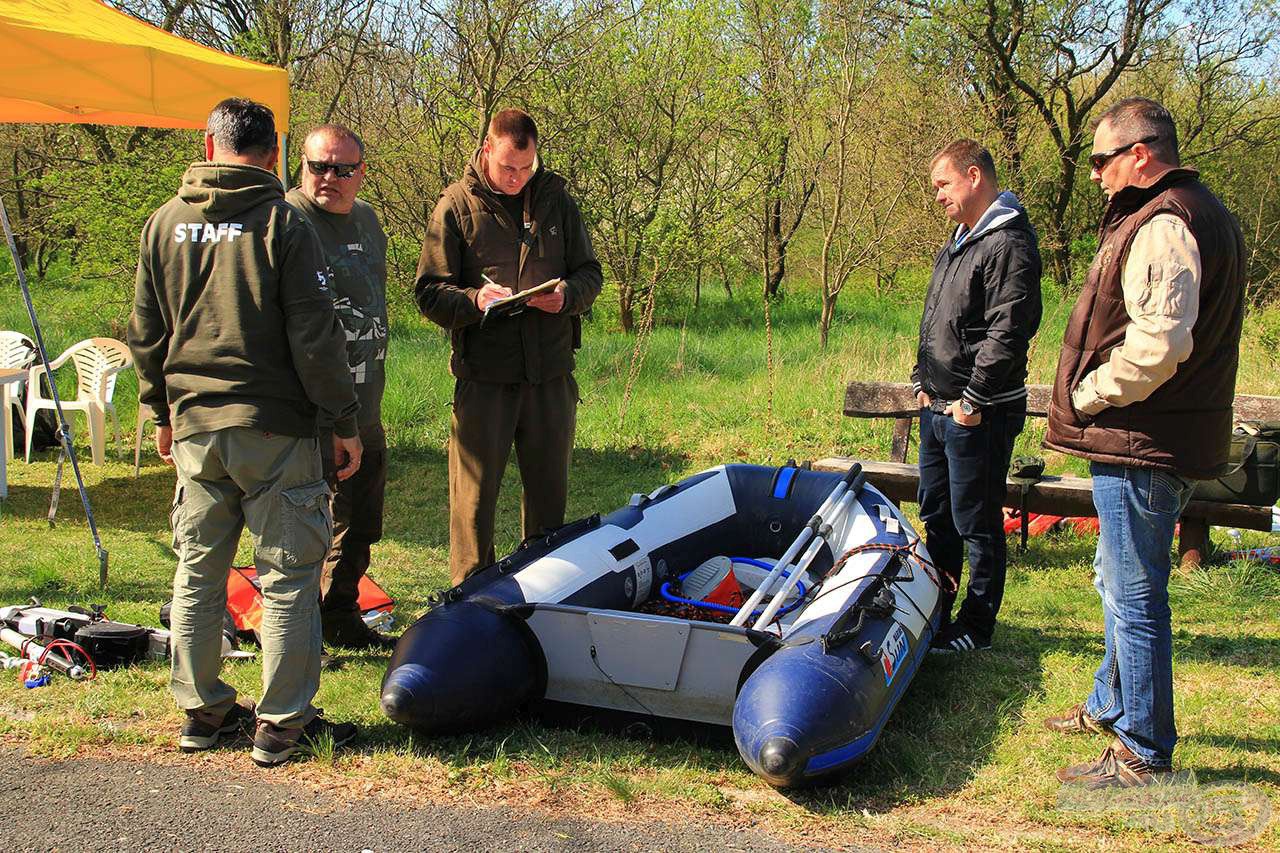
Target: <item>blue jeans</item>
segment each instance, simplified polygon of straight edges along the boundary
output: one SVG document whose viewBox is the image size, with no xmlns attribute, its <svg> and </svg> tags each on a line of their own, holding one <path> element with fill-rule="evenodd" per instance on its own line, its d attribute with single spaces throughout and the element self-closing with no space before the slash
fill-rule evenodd
<svg viewBox="0 0 1280 853">
<path fill-rule="evenodd" d="M 1126 747 L 1155 767 L 1170 767 L 1176 739 L 1173 704 L 1171 614 L 1168 598 L 1168 582 L 1171 569 L 1171 549 L 1176 522 L 1190 498 L 1194 484 L 1170 472 L 1092 462 L 1091 467 L 1093 497 L 1100 524 L 1100 534 L 1094 562 L 1095 586 L 1103 601 L 1105 653 L 1085 708 L 1090 716 L 1113 729 Z"/>
<path fill-rule="evenodd" d="M 1003 504 L 1006 493 L 1006 478 L 1015 440 L 1025 424 L 1025 399 L 985 409 L 981 424 L 970 428 L 956 423 L 952 417 L 921 409 L 919 460 L 920 477 L 918 500 L 929 553 L 941 573 L 958 585 L 967 546 L 970 582 L 957 619 L 988 638 L 993 633 L 1004 590 L 1007 553 L 1003 522 Z M 942 608 L 944 625 L 949 619 L 955 593 L 943 595 Z"/>
</svg>

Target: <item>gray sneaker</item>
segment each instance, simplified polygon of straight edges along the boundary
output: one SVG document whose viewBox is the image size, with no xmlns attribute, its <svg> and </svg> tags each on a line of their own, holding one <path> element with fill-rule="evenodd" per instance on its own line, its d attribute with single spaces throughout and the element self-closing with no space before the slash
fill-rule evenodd
<svg viewBox="0 0 1280 853">
<path fill-rule="evenodd" d="M 331 740 L 334 750 L 343 746 L 355 739 L 358 729 L 353 723 L 331 723 L 319 713 L 302 728 L 281 728 L 267 721 L 258 721 L 251 755 L 255 763 L 263 767 L 273 767 L 284 763 L 297 753 L 314 749 L 322 741 Z"/>
<path fill-rule="evenodd" d="M 207 711 L 188 711 L 186 720 L 181 729 L 179 745 L 181 751 L 189 753 L 211 749 L 225 736 L 234 736 L 241 734 L 247 737 L 253 733 L 256 720 L 254 705 L 251 700 L 243 700 L 243 704 L 235 703 L 221 719 L 212 718 Z"/>
</svg>

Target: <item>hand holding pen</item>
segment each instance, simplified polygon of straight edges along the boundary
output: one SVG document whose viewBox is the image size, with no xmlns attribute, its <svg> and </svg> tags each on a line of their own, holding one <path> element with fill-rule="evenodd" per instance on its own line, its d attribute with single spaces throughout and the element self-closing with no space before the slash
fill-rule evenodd
<svg viewBox="0 0 1280 853">
<path fill-rule="evenodd" d="M 513 295 L 511 290 L 498 284 L 482 272 L 483 287 L 476 293 L 475 303 L 479 310 L 485 311 L 492 302 Z"/>
</svg>

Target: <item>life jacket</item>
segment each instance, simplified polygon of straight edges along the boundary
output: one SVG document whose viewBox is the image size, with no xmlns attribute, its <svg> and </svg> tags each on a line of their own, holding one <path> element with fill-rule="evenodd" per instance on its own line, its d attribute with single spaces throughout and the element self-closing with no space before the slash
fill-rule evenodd
<svg viewBox="0 0 1280 853">
<path fill-rule="evenodd" d="M 264 607 L 260 581 L 254 566 L 233 567 L 228 576 L 227 595 L 227 610 L 234 621 L 237 631 L 243 634 L 251 633 L 259 640 Z M 359 579 L 357 605 L 361 612 L 367 614 L 375 611 L 390 612 L 394 606 L 394 601 L 375 581 L 366 574 Z"/>
</svg>

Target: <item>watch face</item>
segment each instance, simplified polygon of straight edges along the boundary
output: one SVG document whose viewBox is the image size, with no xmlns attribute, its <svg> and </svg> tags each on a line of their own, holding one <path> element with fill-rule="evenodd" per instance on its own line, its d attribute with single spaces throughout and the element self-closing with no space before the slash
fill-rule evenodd
<svg viewBox="0 0 1280 853">
<path fill-rule="evenodd" d="M 962 399 L 960 407 L 963 413 L 970 416 L 974 414 L 976 410 L 970 402 Z"/>
</svg>

